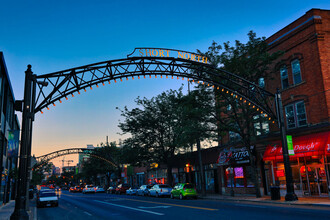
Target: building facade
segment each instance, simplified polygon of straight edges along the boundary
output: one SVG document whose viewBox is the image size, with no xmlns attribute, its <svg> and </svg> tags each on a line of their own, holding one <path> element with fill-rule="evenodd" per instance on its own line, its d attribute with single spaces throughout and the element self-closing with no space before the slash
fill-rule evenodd
<svg viewBox="0 0 330 220">
<path fill-rule="evenodd" d="M 328 195 L 330 184 L 329 172 L 330 154 L 330 141 L 329 137 L 330 133 L 330 59 L 330 10 L 312 9 L 304 15 L 268 38 L 269 52 L 284 51 L 284 55 L 277 60 L 274 64 L 276 74 L 272 76 L 273 80 L 266 81 L 266 89 L 273 92 L 280 87 L 283 104 L 283 109 L 285 116 L 285 125 L 287 130 L 287 134 L 292 136 L 294 155 L 290 155 L 290 159 L 294 182 L 295 191 L 298 196 L 319 195 L 317 196 Z M 263 157 L 265 172 L 264 178 L 268 188 L 273 184 L 278 184 L 281 186 L 283 195 L 285 192 L 285 174 L 280 140 L 279 136 L 274 135 L 270 140 L 270 144 L 266 146 Z M 276 128 L 271 127 L 271 131 L 276 132 Z"/>
<path fill-rule="evenodd" d="M 16 185 L 14 177 L 17 169 L 18 154 L 19 144 L 20 128 L 18 119 L 15 113 L 14 107 L 15 99 L 5 62 L 4 56 L 2 52 L 0 52 L 0 125 L 0 166 L 1 174 L 0 197 L 0 203 L 7 203 L 11 199 L 15 198 L 15 193 Z"/>
</svg>

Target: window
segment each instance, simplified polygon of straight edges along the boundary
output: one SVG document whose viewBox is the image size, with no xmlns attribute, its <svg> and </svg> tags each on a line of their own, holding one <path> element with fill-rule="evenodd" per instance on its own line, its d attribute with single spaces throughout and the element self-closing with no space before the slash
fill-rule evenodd
<svg viewBox="0 0 330 220">
<path fill-rule="evenodd" d="M 301 78 L 301 74 L 300 63 L 298 59 L 295 59 L 295 60 L 291 62 L 292 69 L 293 79 L 293 83 L 295 84 L 299 84 L 302 80 Z"/>
<path fill-rule="evenodd" d="M 300 127 L 308 125 L 307 124 L 307 120 L 306 115 L 305 106 L 303 101 L 301 101 L 296 103 L 288 105 L 285 108 L 287 124 L 288 129 L 293 128 Z"/>
<path fill-rule="evenodd" d="M 289 87 L 288 75 L 287 68 L 288 67 L 284 66 L 280 68 L 280 72 L 281 78 L 282 89 L 285 89 Z"/>
<path fill-rule="evenodd" d="M 262 117 L 259 116 L 261 115 L 255 115 L 254 117 L 253 115 L 254 125 L 255 135 L 257 136 L 268 133 L 269 131 L 269 125 L 267 121 L 267 120 Z"/>
<path fill-rule="evenodd" d="M 229 137 L 230 141 L 237 141 L 241 139 L 241 138 L 239 134 L 240 133 L 232 132 L 234 131 L 229 131 Z"/>
<path fill-rule="evenodd" d="M 261 88 L 265 88 L 265 80 L 262 76 L 260 79 L 259 77 L 258 83 Z"/>
</svg>

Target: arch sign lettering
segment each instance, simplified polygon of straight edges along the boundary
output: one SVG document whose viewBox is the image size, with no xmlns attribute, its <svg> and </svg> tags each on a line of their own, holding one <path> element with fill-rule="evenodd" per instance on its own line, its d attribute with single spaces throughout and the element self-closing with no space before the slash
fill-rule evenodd
<svg viewBox="0 0 330 220">
<path fill-rule="evenodd" d="M 133 52 L 126 57 L 130 57 L 138 56 L 143 57 L 171 57 L 184 59 L 198 62 L 208 64 L 208 60 L 207 57 L 203 56 L 190 52 L 179 50 L 172 49 L 158 48 L 135 48 Z"/>
</svg>

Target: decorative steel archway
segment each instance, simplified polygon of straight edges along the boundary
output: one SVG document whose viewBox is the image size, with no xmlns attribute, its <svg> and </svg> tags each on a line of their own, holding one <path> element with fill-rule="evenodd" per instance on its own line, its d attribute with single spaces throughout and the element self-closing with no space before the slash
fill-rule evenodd
<svg viewBox="0 0 330 220">
<path fill-rule="evenodd" d="M 273 123 L 277 120 L 280 128 L 287 185 L 287 191 L 286 200 L 298 200 L 294 192 L 292 176 L 287 146 L 286 134 L 281 97 L 280 92 L 274 94 L 245 79 L 234 74 L 212 66 L 207 63 L 206 58 L 202 59 L 200 55 L 184 51 L 159 48 L 136 48 L 127 58 L 96 63 L 79 67 L 42 75 L 34 75 L 31 69 L 31 65 L 28 65 L 25 78 L 24 100 L 19 102 L 15 103 L 15 110 L 21 109 L 22 113 L 22 126 L 18 185 L 20 186 L 17 193 L 14 213 L 11 215 L 12 219 L 29 218 L 26 209 L 27 197 L 26 199 L 31 152 L 32 130 L 35 113 L 40 112 L 44 109 L 48 109 L 52 105 L 56 105 L 57 101 L 61 103 L 63 99 L 68 99 L 69 95 L 73 96 L 96 86 L 115 83 L 119 80 L 138 79 L 142 76 L 143 78 L 155 76 L 177 78 L 207 85 L 233 96 L 249 105 Z M 177 52 L 178 57 L 169 56 L 170 51 Z M 142 55 L 138 56 L 134 55 L 136 50 Z M 276 102 L 276 115 L 274 110 Z M 24 104 L 20 108 L 19 104 Z"/>
<path fill-rule="evenodd" d="M 37 168 L 58 157 L 71 154 L 86 154 L 104 161 L 108 163 L 112 166 L 117 167 L 116 163 L 114 162 L 112 158 L 107 159 L 98 155 L 93 154 L 94 150 L 93 149 L 81 148 L 72 148 L 68 149 L 65 149 L 57 151 L 44 155 L 34 158 L 38 161 L 37 162 L 33 167 L 34 169 L 38 169 Z"/>
<path fill-rule="evenodd" d="M 243 78 L 234 74 L 219 68 L 215 68 L 204 62 L 198 62 L 197 60 L 185 59 L 184 56 L 180 57 L 169 57 L 163 56 L 159 57 L 151 56 L 138 56 L 128 57 L 125 59 L 111 60 L 69 69 L 57 72 L 35 76 L 38 81 L 37 86 L 37 91 L 35 106 L 35 113 L 39 112 L 43 113 L 44 109 L 50 109 L 50 107 L 81 93 L 102 85 L 120 82 L 124 80 L 137 80 L 141 78 L 161 77 L 182 80 L 189 80 L 190 82 L 201 83 L 208 86 L 211 86 L 223 92 L 233 96 L 249 105 L 269 120 L 275 123 L 276 118 L 274 102 L 275 94 L 274 94 Z M 170 50 L 168 49 L 156 48 L 159 50 Z M 135 50 L 142 49 L 137 47 Z M 189 53 L 184 51 L 184 54 Z"/>
</svg>

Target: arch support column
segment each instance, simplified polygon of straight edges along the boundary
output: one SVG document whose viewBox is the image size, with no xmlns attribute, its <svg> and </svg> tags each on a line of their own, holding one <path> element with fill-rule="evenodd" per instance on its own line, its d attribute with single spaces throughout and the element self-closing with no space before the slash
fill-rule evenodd
<svg viewBox="0 0 330 220">
<path fill-rule="evenodd" d="M 19 167 L 18 186 L 16 198 L 15 203 L 15 208 L 10 218 L 12 220 L 30 219 L 28 206 L 29 205 L 28 196 L 29 181 L 30 167 L 31 156 L 32 126 L 34 119 L 35 98 L 36 84 L 36 79 L 31 69 L 31 65 L 28 65 L 28 68 L 25 72 L 25 81 L 23 107 L 22 122 L 21 141 L 19 159 Z"/>
</svg>

